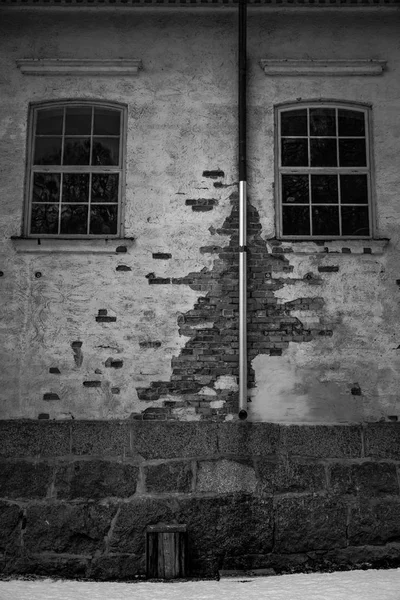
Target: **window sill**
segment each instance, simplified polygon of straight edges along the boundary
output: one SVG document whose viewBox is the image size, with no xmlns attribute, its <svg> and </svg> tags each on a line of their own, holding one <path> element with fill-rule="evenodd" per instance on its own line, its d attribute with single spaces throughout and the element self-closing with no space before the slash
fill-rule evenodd
<svg viewBox="0 0 400 600">
<path fill-rule="evenodd" d="M 58 238 L 33 238 L 13 237 L 11 238 L 14 249 L 19 253 L 43 254 L 50 253 L 83 253 L 104 254 L 127 253 L 133 246 L 135 241 L 134 238 L 84 239 Z"/>
<path fill-rule="evenodd" d="M 382 255 L 386 250 L 390 241 L 387 237 L 380 239 L 363 239 L 361 240 L 349 239 L 322 241 L 303 240 L 289 241 L 272 239 L 267 241 L 269 251 L 273 254 L 286 254 L 290 253 L 297 254 L 337 254 L 370 255 Z"/>
</svg>

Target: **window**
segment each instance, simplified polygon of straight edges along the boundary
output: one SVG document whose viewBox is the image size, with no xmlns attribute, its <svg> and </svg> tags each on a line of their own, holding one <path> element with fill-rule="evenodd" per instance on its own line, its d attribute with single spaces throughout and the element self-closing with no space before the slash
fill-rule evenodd
<svg viewBox="0 0 400 600">
<path fill-rule="evenodd" d="M 120 235 L 121 221 L 121 195 L 123 187 L 123 165 L 125 108 L 115 105 L 72 101 L 67 103 L 52 103 L 35 106 L 31 110 L 31 135 L 28 183 L 28 196 L 25 233 L 31 237 L 115 237 Z"/>
<path fill-rule="evenodd" d="M 278 155 L 277 159 L 278 225 L 278 235 L 282 238 L 308 238 L 333 239 L 341 237 L 352 238 L 369 238 L 372 234 L 371 193 L 371 177 L 368 108 L 355 105 L 319 102 L 314 104 L 301 104 L 281 106 L 277 110 Z"/>
</svg>

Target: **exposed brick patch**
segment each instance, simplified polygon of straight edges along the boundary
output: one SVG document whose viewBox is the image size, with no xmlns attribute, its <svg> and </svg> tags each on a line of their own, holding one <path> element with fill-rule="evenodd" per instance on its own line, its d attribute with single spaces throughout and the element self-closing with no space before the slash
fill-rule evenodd
<svg viewBox="0 0 400 600">
<path fill-rule="evenodd" d="M 221 170 L 206 170 L 202 172 L 203 177 L 205 177 L 215 179 L 220 177 L 224 177 L 225 175 L 223 171 Z"/>
<path fill-rule="evenodd" d="M 158 284 L 169 284 L 171 283 L 171 279 L 169 278 L 165 278 L 155 277 L 153 278 L 149 278 L 148 280 L 149 284 L 157 285 Z"/>
<path fill-rule="evenodd" d="M 83 344 L 81 341 L 74 341 L 71 343 L 71 347 L 73 351 L 74 357 L 74 361 L 76 366 L 79 367 L 82 365 L 83 359 L 83 354 L 81 349 Z"/>
<path fill-rule="evenodd" d="M 105 367 L 109 368 L 113 368 L 118 369 L 123 367 L 123 360 L 119 359 L 114 359 L 111 357 L 109 357 L 105 362 Z"/>
<path fill-rule="evenodd" d="M 43 400 L 45 401 L 49 401 L 60 400 L 58 394 L 49 392 L 50 393 L 45 393 L 43 396 Z"/>
<path fill-rule="evenodd" d="M 335 265 L 327 265 L 323 266 L 319 266 L 318 269 L 319 272 L 338 272 L 339 270 L 339 266 Z"/>
<path fill-rule="evenodd" d="M 167 260 L 172 258 L 172 254 L 168 253 L 153 253 L 152 256 L 153 259 Z"/>
<path fill-rule="evenodd" d="M 99 322 L 116 322 L 117 319 L 116 316 L 110 316 L 106 313 L 109 312 L 105 309 L 100 309 L 98 310 L 98 314 L 96 317 L 96 321 Z"/>
<path fill-rule="evenodd" d="M 101 381 L 95 380 L 91 380 L 93 381 L 84 381 L 83 384 L 84 387 L 90 387 L 92 388 L 97 387 L 101 387 Z"/>
<path fill-rule="evenodd" d="M 161 347 L 161 341 L 142 341 L 144 342 L 139 342 L 139 346 L 142 348 L 146 349 L 147 348 L 157 348 Z"/>
<path fill-rule="evenodd" d="M 127 251 L 127 247 L 125 246 L 118 246 L 116 249 L 116 253 L 126 253 Z"/>
<path fill-rule="evenodd" d="M 119 265 L 116 267 L 116 271 L 123 272 L 131 271 L 132 270 L 131 267 L 130 267 L 126 265 Z"/>
<path fill-rule="evenodd" d="M 59 374 L 61 373 L 59 369 L 60 368 L 54 367 L 50 367 L 49 372 L 49 373 L 54 374 Z"/>
<path fill-rule="evenodd" d="M 185 203 L 187 206 L 191 206 L 193 211 L 204 212 L 212 210 L 218 203 L 218 199 L 212 199 L 200 198 L 198 199 L 186 199 Z"/>
</svg>

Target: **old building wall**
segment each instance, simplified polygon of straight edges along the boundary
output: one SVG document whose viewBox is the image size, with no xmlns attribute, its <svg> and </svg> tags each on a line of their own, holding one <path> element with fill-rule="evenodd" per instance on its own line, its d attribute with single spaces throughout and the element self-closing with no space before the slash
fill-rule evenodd
<svg viewBox="0 0 400 600">
<path fill-rule="evenodd" d="M 1 272 L 3 330 L 1 404 L 1 418 L 109 419 L 126 417 L 181 420 L 234 419 L 237 408 L 237 233 L 236 24 L 233 10 L 201 11 L 80 10 L 12 8 L 2 10 L 1 95 Z M 249 419 L 287 423 L 330 423 L 386 420 L 398 415 L 398 273 L 397 156 L 400 127 L 396 109 L 399 95 L 398 13 L 389 9 L 364 11 L 252 11 L 249 16 L 249 369 Z M 28 103 L 67 98 L 116 100 L 128 106 L 125 207 L 125 240 L 103 244 L 67 242 L 60 247 L 44 241 L 40 246 L 11 239 L 22 234 Z M 372 105 L 377 240 L 296 245 L 275 241 L 274 178 L 274 104 L 319 98 L 365 102 Z M 387 71 L 379 77 L 267 77 L 258 63 L 264 58 L 387 59 Z M 18 58 L 120 58 L 141 58 L 144 67 L 135 77 L 22 76 L 15 63 Z"/>
</svg>

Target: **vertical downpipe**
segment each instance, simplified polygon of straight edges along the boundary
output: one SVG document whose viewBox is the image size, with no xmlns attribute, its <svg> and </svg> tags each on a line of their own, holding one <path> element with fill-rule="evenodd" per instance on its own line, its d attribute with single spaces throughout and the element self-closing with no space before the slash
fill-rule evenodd
<svg viewBox="0 0 400 600">
<path fill-rule="evenodd" d="M 239 135 L 239 418 L 244 421 L 247 417 L 247 253 L 247 226 L 246 222 L 247 210 L 247 188 L 246 147 L 246 66 L 247 58 L 246 53 L 247 7 L 247 0 L 239 0 L 239 44 L 238 54 L 239 58 L 238 105 Z"/>
</svg>

